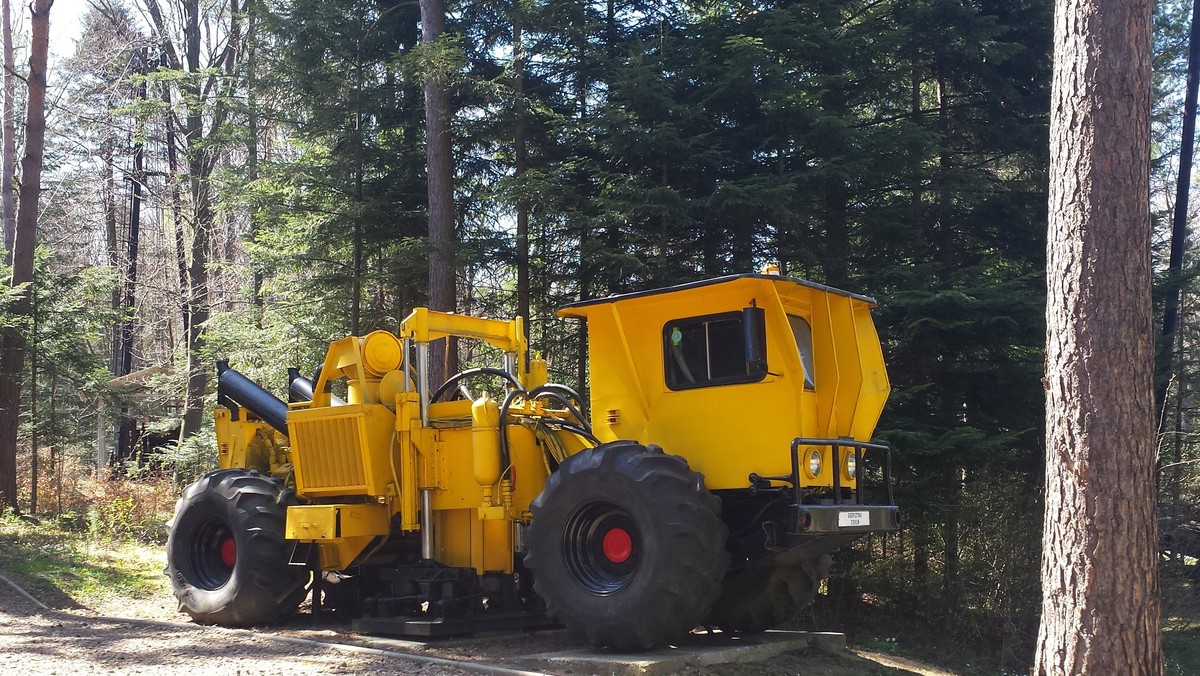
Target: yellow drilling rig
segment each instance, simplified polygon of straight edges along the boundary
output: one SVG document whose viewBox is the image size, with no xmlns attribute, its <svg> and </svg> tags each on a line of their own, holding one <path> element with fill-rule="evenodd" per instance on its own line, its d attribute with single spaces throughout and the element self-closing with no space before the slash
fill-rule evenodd
<svg viewBox="0 0 1200 676">
<path fill-rule="evenodd" d="M 266 623 L 292 612 L 309 592 L 316 603 L 353 618 L 358 631 L 427 636 L 544 624 L 550 617 L 593 646 L 633 651 L 661 645 L 700 625 L 749 634 L 786 622 L 812 599 L 836 549 L 865 535 L 898 529 L 900 515 L 892 500 L 888 448 L 868 442 L 890 389 L 868 298 L 797 279 L 765 274 L 732 276 L 566 305 L 557 315 L 587 321 L 591 417 L 579 393 L 547 381 L 547 364 L 527 348 L 522 319 L 493 320 L 415 309 L 393 333 L 381 331 L 335 341 L 313 380 L 291 371 L 287 404 L 221 362 L 215 415 L 220 468 L 186 488 L 170 526 L 167 572 L 182 610 L 201 623 L 240 625 Z M 430 344 L 451 337 L 481 341 L 493 348 L 498 366 L 465 370 L 434 386 L 430 381 Z"/>
</svg>

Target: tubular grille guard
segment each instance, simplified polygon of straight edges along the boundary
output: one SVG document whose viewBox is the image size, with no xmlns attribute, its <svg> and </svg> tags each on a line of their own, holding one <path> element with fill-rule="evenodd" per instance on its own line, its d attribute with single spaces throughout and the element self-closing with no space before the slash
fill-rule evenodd
<svg viewBox="0 0 1200 676">
<path fill-rule="evenodd" d="M 813 438 L 795 438 L 791 444 L 791 474 L 786 476 L 761 476 L 755 473 L 750 475 L 752 490 L 763 480 L 789 483 L 794 491 L 796 504 L 803 504 L 803 499 L 801 481 L 799 452 L 801 447 L 824 446 L 831 448 L 833 473 L 833 497 L 835 505 L 851 504 L 864 505 L 862 481 L 856 482 L 850 502 L 843 502 L 840 470 L 842 449 L 851 448 L 855 454 L 856 466 L 862 467 L 865 451 L 874 451 L 883 455 L 883 480 L 886 487 L 888 504 L 895 505 L 891 475 L 891 464 L 890 447 L 883 444 L 858 441 L 848 438 L 829 439 Z"/>
</svg>

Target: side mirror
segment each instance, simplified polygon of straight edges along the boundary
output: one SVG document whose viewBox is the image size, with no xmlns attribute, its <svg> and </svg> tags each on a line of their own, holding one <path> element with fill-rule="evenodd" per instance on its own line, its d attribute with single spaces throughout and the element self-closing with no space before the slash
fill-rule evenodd
<svg viewBox="0 0 1200 676">
<path fill-rule="evenodd" d="M 765 310 L 753 305 L 743 308 L 744 348 L 747 375 L 759 376 L 767 373 L 768 368 L 766 350 L 766 327 Z"/>
</svg>

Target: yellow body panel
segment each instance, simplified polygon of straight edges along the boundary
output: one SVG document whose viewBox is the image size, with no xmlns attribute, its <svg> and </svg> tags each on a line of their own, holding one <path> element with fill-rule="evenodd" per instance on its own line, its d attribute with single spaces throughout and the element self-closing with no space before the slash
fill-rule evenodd
<svg viewBox="0 0 1200 676">
<path fill-rule="evenodd" d="M 691 466 L 704 474 L 709 489 L 746 488 L 749 474 L 782 475 L 790 473 L 790 442 L 797 437 L 869 439 L 889 390 L 881 349 L 870 319 L 871 299 L 781 277 L 744 276 L 579 304 L 560 310 L 560 316 L 585 318 L 588 322 L 593 431 L 603 441 L 630 439 L 661 445 L 667 452 L 686 456 Z M 767 374 L 759 381 L 671 390 L 666 381 L 665 331 L 669 322 L 742 311 L 751 306 L 762 308 L 766 317 Z M 806 389 L 802 359 L 787 315 L 802 317 L 812 328 L 814 387 Z M 832 486 L 832 469 L 826 461 L 820 474 L 805 485 Z"/>
<path fill-rule="evenodd" d="M 519 317 L 514 320 L 496 320 L 432 311 L 426 308 L 417 308 L 402 322 L 400 334 L 402 338 L 410 338 L 418 342 L 428 342 L 451 336 L 482 340 L 506 352 L 525 353 L 527 345 L 523 329 L 523 319 Z"/>
<path fill-rule="evenodd" d="M 293 505 L 288 508 L 285 530 L 285 538 L 293 540 L 316 543 L 320 546 L 321 568 L 327 570 L 336 570 L 348 567 L 371 541 L 389 533 L 391 512 L 385 504 L 350 504 Z"/>
<path fill-rule="evenodd" d="M 237 420 L 233 420 L 232 410 L 219 407 L 214 410 L 215 429 L 218 442 L 218 465 L 222 470 L 233 467 L 257 470 L 264 474 L 275 474 L 289 459 L 284 437 L 265 422 L 249 419 L 248 411 L 241 409 Z"/>
<path fill-rule="evenodd" d="M 395 429 L 395 415 L 384 406 L 377 404 L 350 404 L 342 406 L 311 408 L 294 408 L 288 412 L 289 439 L 292 445 L 292 458 L 295 466 L 297 494 L 303 497 L 346 496 L 388 496 L 388 484 L 394 484 L 389 450 Z"/>
<path fill-rule="evenodd" d="M 435 509 L 434 522 L 435 550 L 438 561 L 450 566 L 465 567 L 472 566 L 482 573 L 482 524 L 471 509 Z"/>
</svg>

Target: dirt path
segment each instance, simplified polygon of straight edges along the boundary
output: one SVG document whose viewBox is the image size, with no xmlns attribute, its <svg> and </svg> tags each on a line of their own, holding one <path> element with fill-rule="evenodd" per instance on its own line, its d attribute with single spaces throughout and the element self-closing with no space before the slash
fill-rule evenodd
<svg viewBox="0 0 1200 676">
<path fill-rule="evenodd" d="M 0 581 L 0 673 L 17 675 L 106 673 L 115 674 L 217 673 L 226 674 L 345 674 L 356 673 L 395 674 L 466 674 L 445 664 L 431 664 L 375 653 L 362 653 L 308 644 L 288 643 L 241 632 L 196 626 L 125 622 L 47 612 Z"/>
<path fill-rule="evenodd" d="M 312 626 L 308 615 L 298 615 L 276 627 L 260 632 L 201 626 L 183 622 L 98 616 L 76 605 L 71 612 L 48 610 L 22 595 L 0 578 L 0 674 L 26 676 L 49 674 L 152 674 L 205 673 L 246 675 L 269 674 L 461 674 L 498 673 L 513 676 L 537 673 L 521 671 L 529 654 L 569 650 L 579 647 L 562 630 L 486 635 L 476 638 L 443 639 L 426 645 L 355 635 L 338 625 Z M 912 673 L 942 676 L 948 672 L 924 669 L 916 663 L 887 659 L 870 653 L 811 649 L 783 654 L 761 662 L 744 662 L 687 669 L 685 673 L 710 676 L 770 676 L 781 673 L 803 673 L 838 676 Z M 132 606 L 124 608 L 104 608 L 104 612 L 137 617 L 162 616 L 157 605 L 150 609 Z M 573 667 L 568 673 L 595 673 L 593 669 Z M 321 643 L 334 641 L 352 643 L 338 647 Z"/>
</svg>

